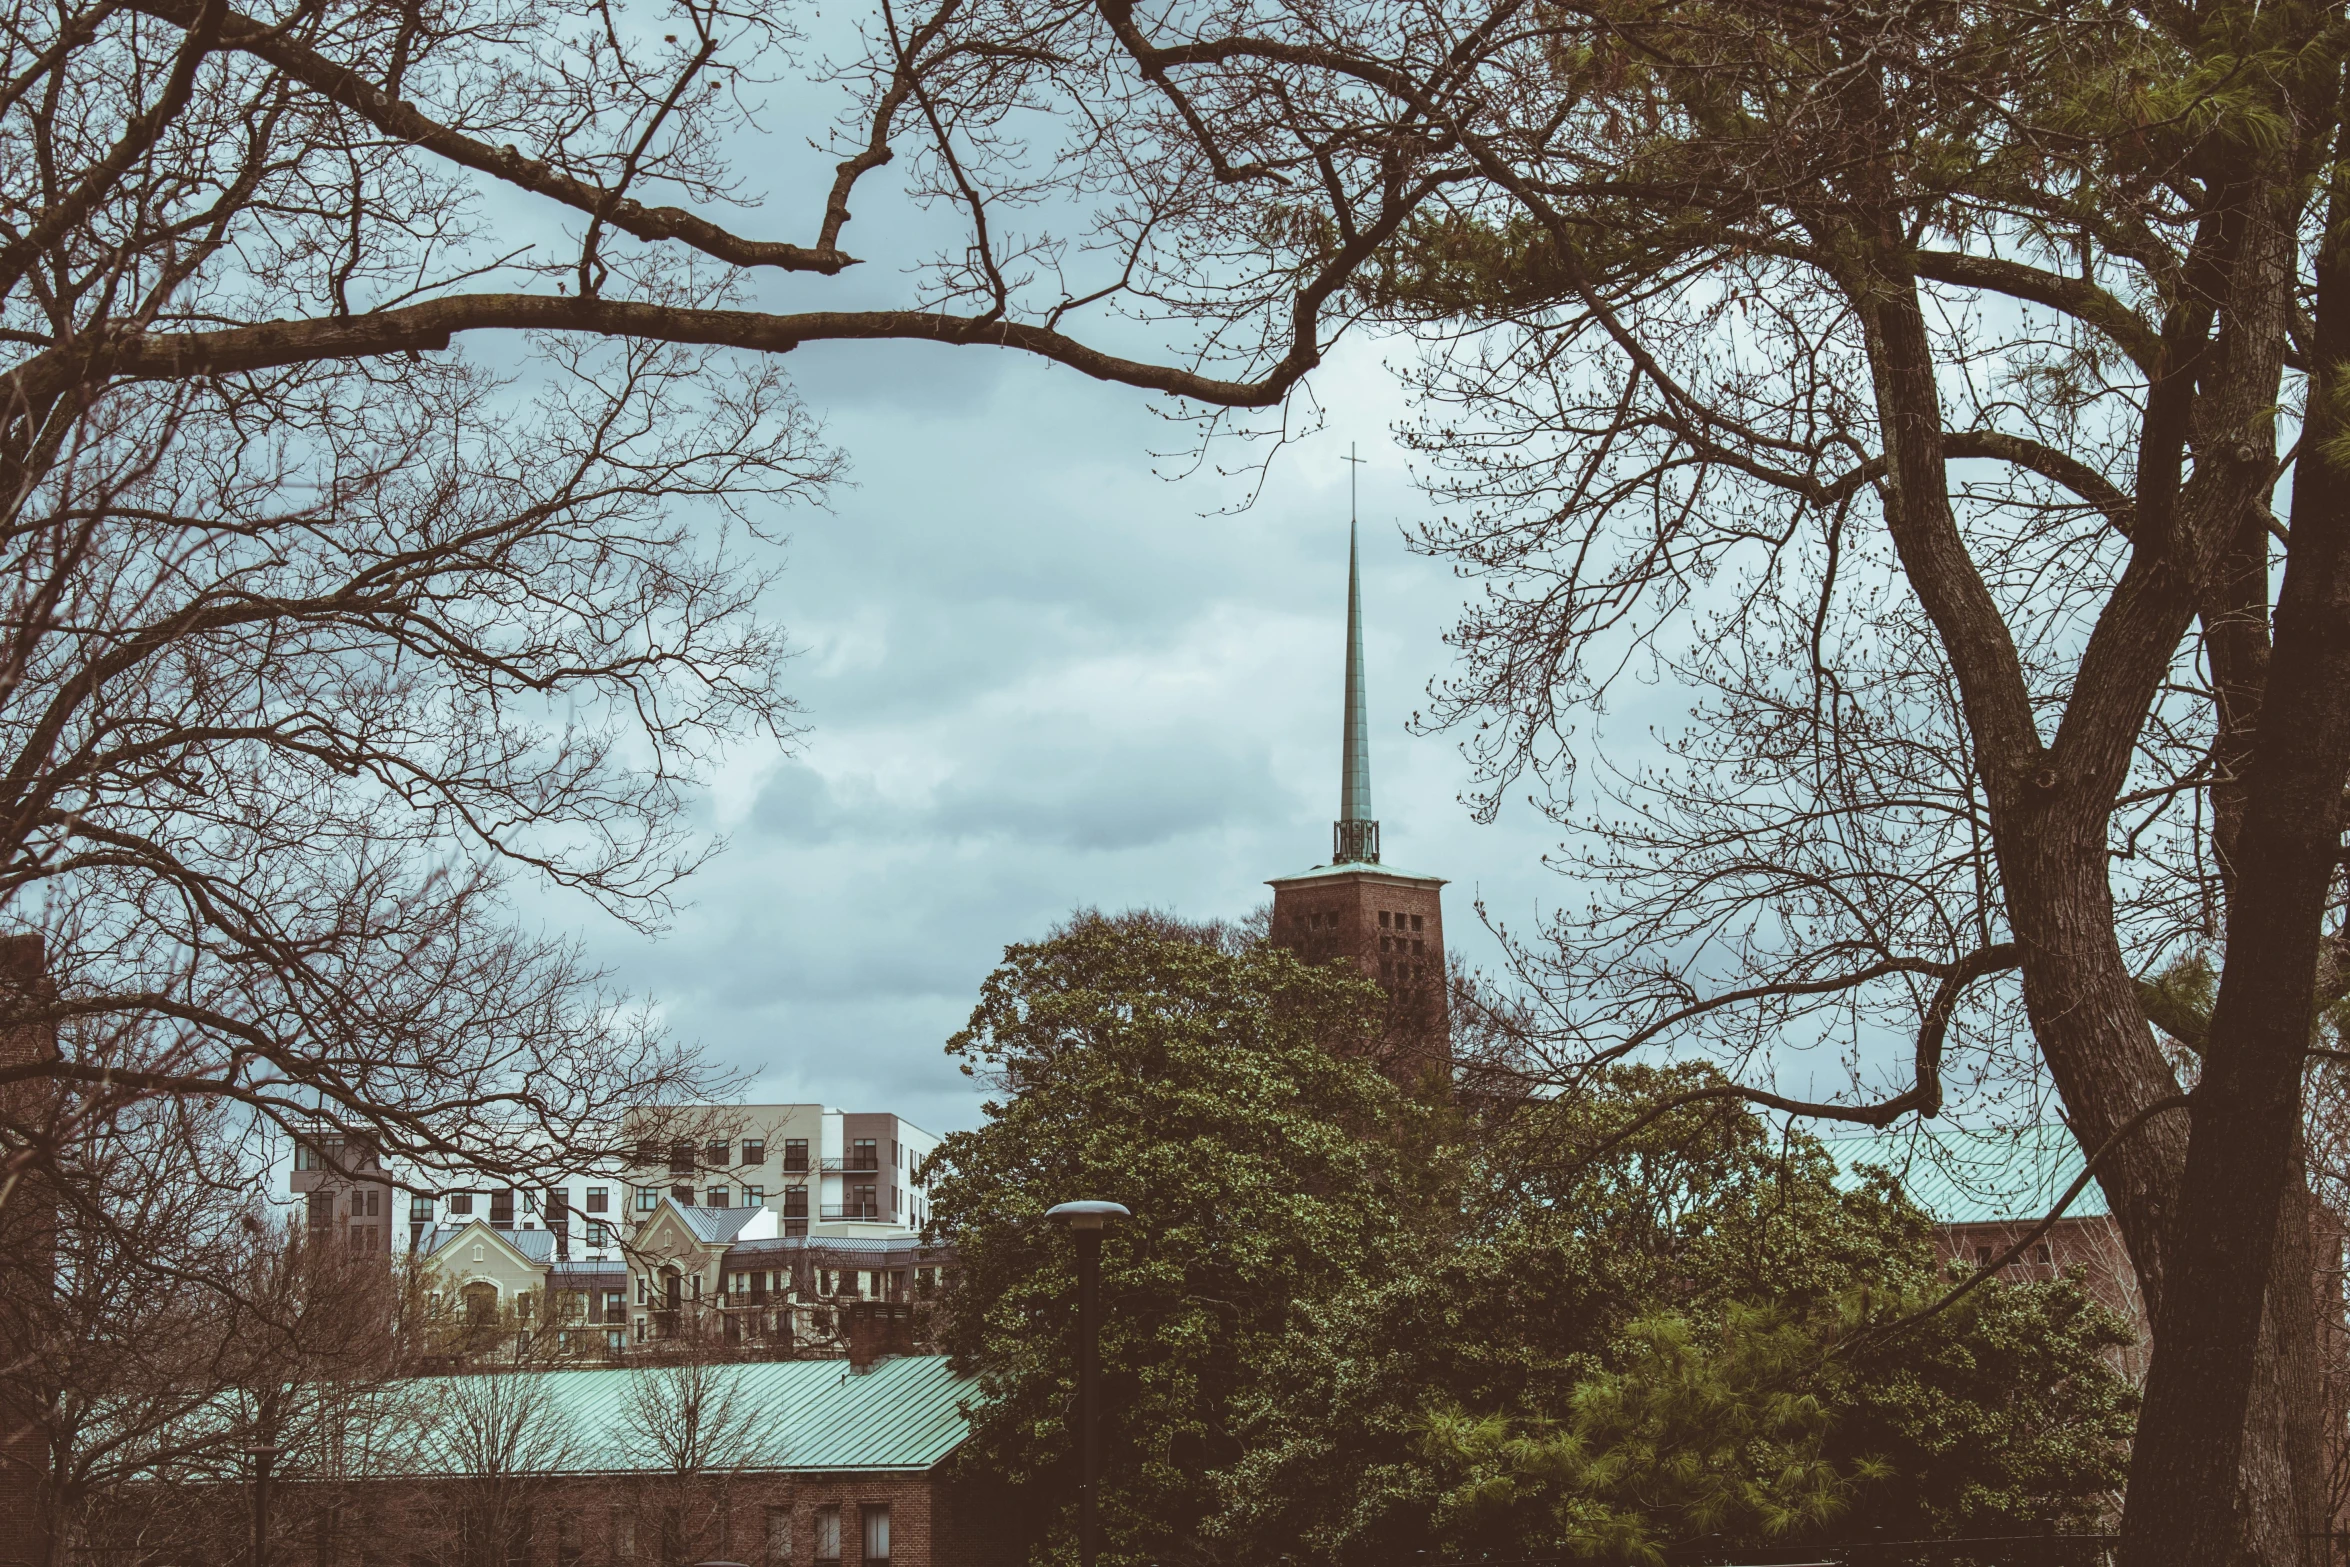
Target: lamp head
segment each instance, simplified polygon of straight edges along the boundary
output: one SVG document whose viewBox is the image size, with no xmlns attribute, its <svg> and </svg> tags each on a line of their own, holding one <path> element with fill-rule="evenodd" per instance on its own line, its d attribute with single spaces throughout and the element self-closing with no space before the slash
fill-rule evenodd
<svg viewBox="0 0 2350 1567">
<path fill-rule="evenodd" d="M 1119 1203 L 1104 1201 L 1076 1201 L 1059 1204 L 1047 1211 L 1046 1218 L 1066 1222 L 1074 1230 L 1101 1230 L 1107 1221 L 1132 1218 L 1131 1211 Z"/>
</svg>

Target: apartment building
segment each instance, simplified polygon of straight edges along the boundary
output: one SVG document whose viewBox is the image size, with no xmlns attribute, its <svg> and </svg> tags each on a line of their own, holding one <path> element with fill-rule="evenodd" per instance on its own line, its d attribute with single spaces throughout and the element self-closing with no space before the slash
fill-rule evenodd
<svg viewBox="0 0 2350 1567">
<path fill-rule="evenodd" d="M 617 1146 L 631 1150 L 540 1185 L 393 1168 L 366 1138 L 322 1119 L 297 1133 L 289 1189 L 303 1206 L 310 1232 L 357 1250 L 425 1250 L 428 1236 L 480 1220 L 495 1231 L 548 1235 L 548 1260 L 566 1264 L 613 1264 L 664 1196 L 689 1207 L 766 1209 L 784 1236 L 910 1238 L 929 1220 L 929 1193 L 919 1167 L 939 1141 L 933 1134 L 887 1112 L 847 1112 L 817 1103 L 743 1106 L 694 1105 L 630 1110 Z"/>
<path fill-rule="evenodd" d="M 921 1167 L 939 1139 L 891 1112 L 848 1112 L 817 1104 L 727 1106 L 692 1106 L 631 1113 L 627 1142 L 633 1149 L 631 1217 L 640 1224 L 650 1219 L 665 1196 L 685 1207 L 766 1209 L 777 1217 L 782 1236 L 887 1238 L 918 1233 L 929 1220 L 929 1189 Z"/>
<path fill-rule="evenodd" d="M 376 1145 L 363 1135 L 341 1131 L 323 1120 L 296 1137 L 289 1188 L 300 1204 L 309 1237 L 363 1252 L 389 1252 L 397 1249 L 398 1186 Z"/>
</svg>

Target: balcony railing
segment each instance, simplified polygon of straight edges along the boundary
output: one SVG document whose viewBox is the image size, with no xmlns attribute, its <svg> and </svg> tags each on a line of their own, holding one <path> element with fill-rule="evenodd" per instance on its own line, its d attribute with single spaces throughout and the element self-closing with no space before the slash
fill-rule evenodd
<svg viewBox="0 0 2350 1567">
<path fill-rule="evenodd" d="M 853 1154 L 846 1156 L 824 1156 L 820 1162 L 824 1172 L 876 1172 L 880 1169 L 877 1153 Z"/>
<path fill-rule="evenodd" d="M 828 1204 L 821 1207 L 821 1217 L 826 1220 L 879 1220 L 883 1217 L 878 1203 L 852 1203 L 836 1205 Z"/>
</svg>

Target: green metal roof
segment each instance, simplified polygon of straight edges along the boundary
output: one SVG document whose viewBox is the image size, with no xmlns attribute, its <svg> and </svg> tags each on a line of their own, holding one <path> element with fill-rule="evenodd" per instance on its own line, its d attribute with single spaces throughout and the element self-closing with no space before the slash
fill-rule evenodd
<svg viewBox="0 0 2350 1567">
<path fill-rule="evenodd" d="M 1838 1165 L 1837 1183 L 1848 1190 L 1862 1183 L 1862 1166 L 1880 1167 L 1895 1178 L 1912 1201 L 1940 1224 L 1971 1224 L 2044 1218 L 2084 1168 L 2085 1157 L 2072 1131 L 2061 1124 L 2041 1123 L 2004 1131 L 1980 1130 L 1927 1122 L 1878 1133 L 1821 1138 L 1824 1147 Z M 2101 1187 L 2092 1180 L 2066 1210 L 2067 1217 L 2101 1217 L 2110 1213 Z"/>
<path fill-rule="evenodd" d="M 466 1457 L 496 1433 L 515 1472 L 585 1475 L 664 1472 L 668 1469 L 647 1441 L 646 1399 L 659 1400 L 663 1367 L 649 1364 L 617 1369 L 498 1371 L 398 1383 L 358 1420 L 375 1434 L 358 1445 L 373 1454 L 363 1465 L 375 1477 L 461 1474 L 470 1468 Z M 709 1369 L 719 1380 L 701 1405 L 706 1411 L 731 1398 L 742 1435 L 710 1468 L 720 1471 L 927 1471 L 949 1455 L 968 1432 L 961 1405 L 974 1389 L 942 1356 L 895 1356 L 857 1374 L 839 1359 L 723 1364 Z M 297 1444 L 289 1478 L 306 1469 Z"/>
</svg>

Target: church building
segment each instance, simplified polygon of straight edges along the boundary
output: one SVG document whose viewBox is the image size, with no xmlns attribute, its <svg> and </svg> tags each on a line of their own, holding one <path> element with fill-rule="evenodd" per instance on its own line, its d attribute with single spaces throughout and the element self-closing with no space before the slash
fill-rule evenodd
<svg viewBox="0 0 2350 1567">
<path fill-rule="evenodd" d="M 1380 1066 L 1400 1083 L 1448 1082 L 1452 1065 L 1440 877 L 1401 870 L 1381 862 L 1380 827 L 1372 806 L 1358 545 L 1350 522 L 1341 796 L 1329 863 L 1268 881 L 1274 892 L 1270 939 L 1312 964 L 1347 958 L 1388 993 L 1388 1021 L 1377 1051 Z"/>
</svg>

